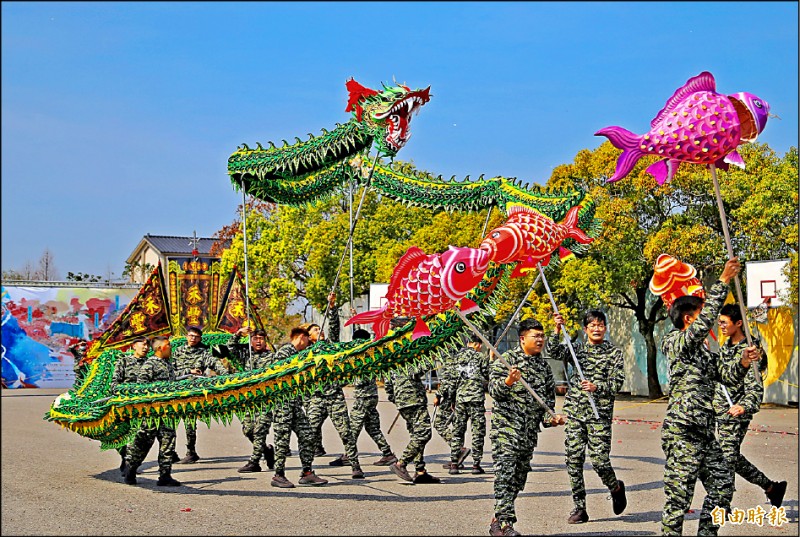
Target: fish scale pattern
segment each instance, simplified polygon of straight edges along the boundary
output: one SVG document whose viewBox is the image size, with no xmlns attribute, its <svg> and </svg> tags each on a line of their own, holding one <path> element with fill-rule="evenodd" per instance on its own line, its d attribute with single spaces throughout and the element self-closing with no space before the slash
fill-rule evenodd
<svg viewBox="0 0 800 537">
<path fill-rule="evenodd" d="M 653 125 L 651 131 L 643 136 L 640 148 L 647 153 L 661 155 L 665 157 L 685 159 L 687 155 L 691 160 L 699 162 L 715 162 L 735 149 L 739 145 L 741 132 L 739 119 L 732 103 L 728 97 L 713 92 L 697 92 L 689 99 L 677 105 L 674 109 Z"/>
</svg>

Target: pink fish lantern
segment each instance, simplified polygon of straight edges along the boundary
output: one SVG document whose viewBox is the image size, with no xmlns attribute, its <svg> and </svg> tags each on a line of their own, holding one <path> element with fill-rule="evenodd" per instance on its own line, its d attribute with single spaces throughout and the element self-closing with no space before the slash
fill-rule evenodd
<svg viewBox="0 0 800 537">
<path fill-rule="evenodd" d="M 678 89 L 652 121 L 650 131 L 643 135 L 638 135 L 618 126 L 607 127 L 595 132 L 596 136 L 606 136 L 615 148 L 624 150 L 618 159 L 615 172 L 608 182 L 614 182 L 626 176 L 644 155 L 659 155 L 665 158 L 648 167 L 646 171 L 652 175 L 660 185 L 671 180 L 681 162 L 712 165 L 727 171 L 730 163 L 744 169 L 745 163 L 736 150 L 740 144 L 755 141 L 766 125 L 770 108 L 767 102 L 752 94 L 742 92 L 726 96 L 716 92 L 715 79 L 711 73 L 703 72 Z"/>
<path fill-rule="evenodd" d="M 388 332 L 390 320 L 395 317 L 416 317 L 416 322 L 411 340 L 432 334 L 422 317 L 446 311 L 460 301 L 460 308 L 465 314 L 478 310 L 477 303 L 463 297 L 479 283 L 489 267 L 489 257 L 486 251 L 478 249 L 450 246 L 445 253 L 428 255 L 416 246 L 411 246 L 400 260 L 392 275 L 386 297 L 387 301 L 382 308 L 361 313 L 348 320 L 346 325 L 372 323 L 372 328 L 376 339 L 380 339 Z"/>
<path fill-rule="evenodd" d="M 649 285 L 651 292 L 655 295 L 661 297 L 668 310 L 671 306 L 674 300 L 682 296 L 697 296 L 705 299 L 705 292 L 701 282 L 696 276 L 696 270 L 692 265 L 682 262 L 667 254 L 661 254 L 657 259 L 654 268 L 654 273 Z"/>
<path fill-rule="evenodd" d="M 552 253 L 558 249 L 560 258 L 566 257 L 572 253 L 561 245 L 564 239 L 571 238 L 582 244 L 590 243 L 594 240 L 578 227 L 578 217 L 581 206 L 576 206 L 569 210 L 562 223 L 557 223 L 550 218 L 530 208 L 512 204 L 508 209 L 509 217 L 504 224 L 490 231 L 479 247 L 488 252 L 490 260 L 500 264 L 519 262 L 510 276 L 515 277 L 523 275 L 524 271 L 535 269 L 540 261 L 544 267 L 549 263 Z"/>
</svg>

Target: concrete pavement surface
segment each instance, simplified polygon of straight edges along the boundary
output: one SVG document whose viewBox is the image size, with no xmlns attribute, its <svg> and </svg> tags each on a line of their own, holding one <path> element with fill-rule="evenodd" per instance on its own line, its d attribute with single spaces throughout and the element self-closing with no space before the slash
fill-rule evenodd
<svg viewBox="0 0 800 537">
<path fill-rule="evenodd" d="M 316 474 L 331 481 L 323 487 L 271 488 L 272 472 L 237 474 L 250 455 L 250 444 L 242 435 L 238 420 L 226 427 L 213 421 L 211 428 L 198 424 L 199 463 L 173 466 L 173 476 L 184 484 L 176 488 L 156 487 L 158 471 L 155 446 L 148 455 L 137 487 L 123 484 L 118 468 L 120 460 L 115 450 L 100 451 L 98 443 L 41 419 L 61 389 L 2 390 L 2 535 L 486 535 L 493 512 L 493 472 L 488 434 L 483 459 L 486 475 L 448 475 L 441 465 L 449 460 L 449 448 L 435 431 L 424 455 L 430 473 L 442 478 L 442 484 L 414 485 L 400 480 L 385 467 L 372 465 L 381 454 L 364 431 L 358 443 L 365 480 L 352 480 L 349 467 L 333 467 L 327 464 L 343 451 L 341 442 L 329 420 L 324 424 L 323 435 L 327 455 L 314 460 Z M 620 396 L 616 404 L 611 459 L 618 476 L 626 483 L 629 504 L 623 515 L 613 515 L 608 493 L 587 461 L 585 469 L 589 522 L 578 526 L 565 523 L 573 505 L 563 456 L 563 427 L 543 430 L 525 489 L 517 500 L 518 531 L 530 535 L 660 535 L 664 457 L 660 443 L 661 425 L 667 402 Z M 772 479 L 790 482 L 783 504 L 788 521 L 778 526 L 744 521 L 740 526 L 727 522 L 719 535 L 798 535 L 798 409 L 765 405 L 753 421 L 741 451 Z M 767 513 L 771 507 L 760 489 L 738 477 L 734 506 L 745 511 L 760 506 Z M 683 534 L 695 535 L 705 490 L 698 483 Z M 387 439 L 399 457 L 408 439 L 402 418 Z M 381 388 L 379 407 L 384 434 L 397 413 Z M 286 476 L 297 485 L 300 471 L 294 435 L 292 456 L 288 459 Z M 178 430 L 178 455 L 185 455 L 185 432 L 181 423 Z M 351 388 L 344 389 L 351 408 Z M 560 411 L 564 399 L 559 396 L 556 411 Z M 487 398 L 487 418 L 492 402 Z"/>
</svg>

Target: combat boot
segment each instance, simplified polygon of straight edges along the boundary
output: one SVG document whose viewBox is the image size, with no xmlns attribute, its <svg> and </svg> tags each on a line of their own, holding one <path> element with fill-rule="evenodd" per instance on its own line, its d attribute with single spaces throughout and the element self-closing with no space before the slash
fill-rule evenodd
<svg viewBox="0 0 800 537">
<path fill-rule="evenodd" d="M 352 466 L 352 478 L 355 479 L 362 479 L 366 478 L 359 464 L 356 464 Z"/>
<path fill-rule="evenodd" d="M 127 470 L 124 476 L 124 483 L 131 485 L 137 485 L 136 473 L 137 467 L 128 466 Z"/>
<path fill-rule="evenodd" d="M 345 455 L 344 454 L 339 457 L 329 462 L 330 467 L 331 466 L 343 466 L 350 463 L 349 458 Z"/>
<path fill-rule="evenodd" d="M 398 461 L 389 466 L 390 470 L 396 475 L 402 479 L 406 481 L 412 482 L 413 480 L 412 476 L 407 472 L 406 464 Z"/>
<path fill-rule="evenodd" d="M 383 455 L 379 460 L 374 463 L 374 465 L 379 466 L 388 466 L 394 463 L 398 460 L 396 456 L 392 453 L 387 454 L 389 455 Z"/>
<path fill-rule="evenodd" d="M 503 522 L 501 525 L 501 535 L 507 537 L 514 537 L 522 535 L 514 529 L 511 522 Z"/>
<path fill-rule="evenodd" d="M 586 510 L 575 506 L 567 520 L 568 524 L 579 524 L 583 523 L 588 522 L 589 518 Z"/>
<path fill-rule="evenodd" d="M 460 474 L 459 468 L 457 463 L 450 463 L 448 471 L 449 474 L 453 475 Z"/>
<path fill-rule="evenodd" d="M 261 468 L 258 462 L 248 461 L 248 463 L 242 467 L 238 469 L 238 473 L 244 473 L 261 472 Z"/>
<path fill-rule="evenodd" d="M 293 488 L 296 486 L 290 482 L 284 475 L 280 474 L 275 474 L 271 481 L 271 486 L 279 488 Z"/>
<path fill-rule="evenodd" d="M 782 501 L 784 497 L 786 491 L 787 485 L 787 481 L 776 482 L 772 481 L 770 491 L 765 493 L 771 504 L 772 505 L 777 508 L 781 507 Z"/>
<path fill-rule="evenodd" d="M 274 469 L 275 459 L 275 452 L 274 448 L 272 444 L 268 444 L 265 448 L 264 457 L 267 466 L 270 470 Z"/>
<path fill-rule="evenodd" d="M 195 452 L 189 452 L 184 458 L 177 462 L 180 464 L 191 464 L 196 462 L 200 460 L 200 459 L 199 455 Z"/>
<path fill-rule="evenodd" d="M 625 509 L 627 505 L 627 500 L 625 490 L 624 482 L 618 479 L 618 487 L 615 491 L 611 491 L 612 507 L 614 514 L 621 514 Z"/>
<path fill-rule="evenodd" d="M 421 472 L 417 472 L 413 480 L 413 484 L 435 484 L 442 483 L 440 479 L 429 474 L 426 470 L 422 470 Z"/>
<path fill-rule="evenodd" d="M 177 453 L 173 451 L 171 454 L 171 463 L 174 464 L 180 462 L 181 459 L 180 458 L 177 454 Z"/>
<path fill-rule="evenodd" d="M 309 470 L 307 471 L 303 471 L 299 480 L 298 484 L 305 486 L 321 486 L 327 484 L 328 482 L 326 479 L 318 478 L 313 471 Z"/>
<path fill-rule="evenodd" d="M 485 474 L 485 470 L 481 467 L 480 463 L 474 463 L 472 467 L 471 474 Z"/>
<path fill-rule="evenodd" d="M 181 486 L 180 482 L 171 477 L 170 473 L 161 474 L 157 482 L 157 486 L 161 486 L 174 487 Z"/>
<path fill-rule="evenodd" d="M 499 537 L 503 535 L 500 522 L 495 518 L 493 518 L 490 523 L 489 530 L 489 535 L 495 537 Z"/>
<path fill-rule="evenodd" d="M 457 463 L 461 469 L 462 467 L 463 469 L 463 464 L 464 460 L 468 457 L 471 451 L 471 449 L 470 448 L 462 447 L 460 451 L 460 454 Z"/>
</svg>

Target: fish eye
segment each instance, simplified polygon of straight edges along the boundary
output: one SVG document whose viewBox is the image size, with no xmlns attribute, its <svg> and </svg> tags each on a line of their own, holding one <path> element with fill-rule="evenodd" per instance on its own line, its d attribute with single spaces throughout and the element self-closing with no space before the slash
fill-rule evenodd
<svg viewBox="0 0 800 537">
<path fill-rule="evenodd" d="M 496 231 L 492 233 L 491 237 L 495 239 L 499 238 L 500 237 L 500 233 L 497 231 Z"/>
<path fill-rule="evenodd" d="M 759 100 L 754 100 L 753 102 L 756 107 L 760 109 L 763 106 L 761 101 Z"/>
<path fill-rule="evenodd" d="M 455 265 L 454 270 L 458 273 L 463 273 L 466 269 L 466 265 L 464 262 L 460 262 Z"/>
</svg>

